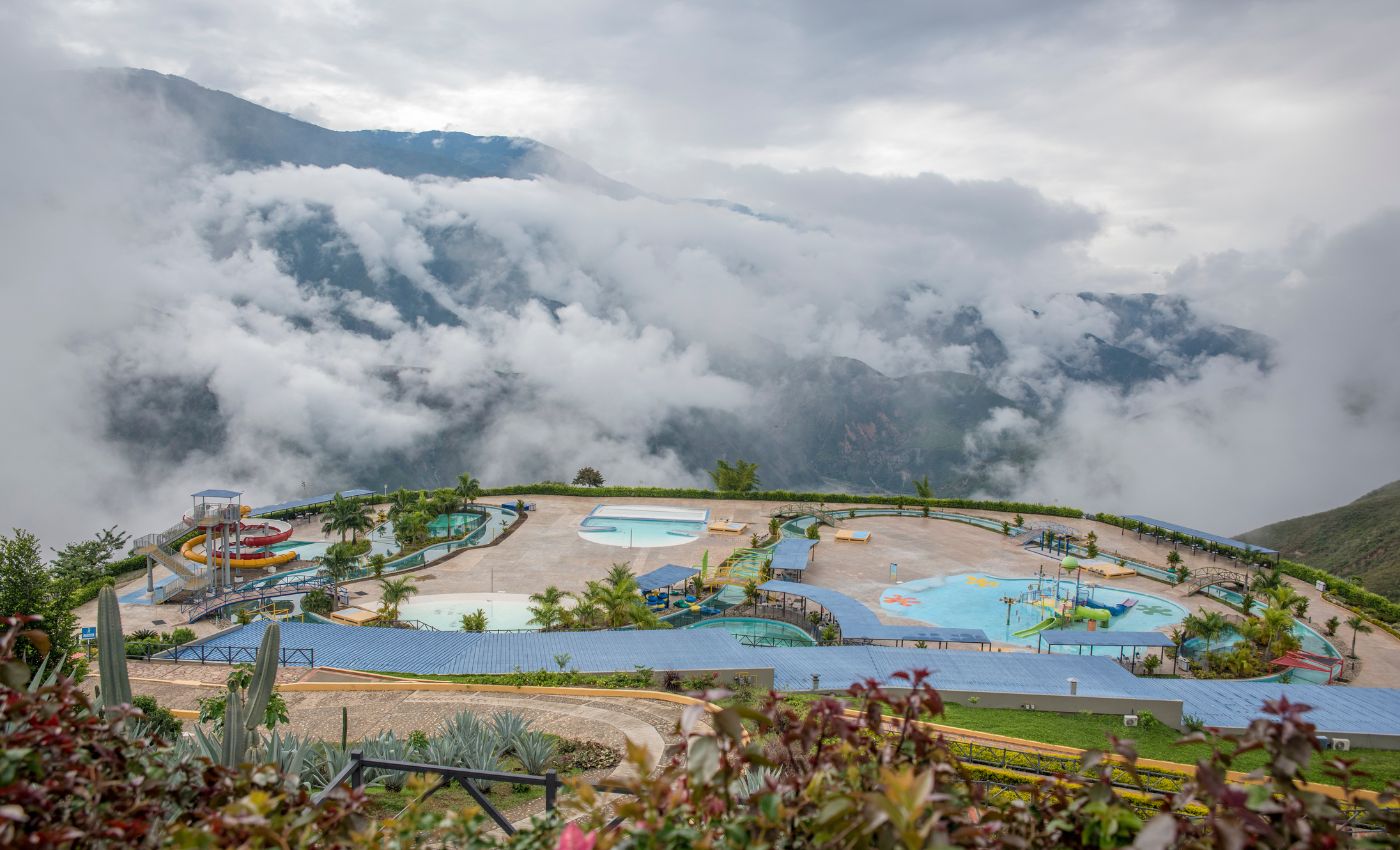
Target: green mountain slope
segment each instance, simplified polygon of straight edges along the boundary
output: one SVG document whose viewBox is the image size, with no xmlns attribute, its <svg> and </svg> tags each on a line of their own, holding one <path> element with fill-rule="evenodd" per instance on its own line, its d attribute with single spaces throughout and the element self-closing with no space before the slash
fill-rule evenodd
<svg viewBox="0 0 1400 850">
<path fill-rule="evenodd" d="M 1400 602 L 1400 481 L 1396 481 L 1363 496 L 1347 505 L 1317 514 L 1286 520 L 1259 528 L 1238 536 L 1243 540 L 1277 549 L 1287 558 L 1346 577 L 1359 579 L 1367 589 Z"/>
</svg>

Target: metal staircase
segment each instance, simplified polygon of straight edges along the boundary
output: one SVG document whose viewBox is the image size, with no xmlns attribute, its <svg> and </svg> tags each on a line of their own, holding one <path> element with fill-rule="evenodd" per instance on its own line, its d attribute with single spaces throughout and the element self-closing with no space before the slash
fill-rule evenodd
<svg viewBox="0 0 1400 850">
<path fill-rule="evenodd" d="M 180 538 L 190 530 L 184 522 L 163 532 L 146 535 L 136 540 L 133 549 L 135 554 L 144 555 L 149 559 L 162 566 L 178 577 L 179 588 L 168 588 L 163 595 L 166 599 L 183 590 L 200 590 L 209 584 L 209 570 L 196 568 L 181 555 L 170 547 L 171 542 Z"/>
</svg>

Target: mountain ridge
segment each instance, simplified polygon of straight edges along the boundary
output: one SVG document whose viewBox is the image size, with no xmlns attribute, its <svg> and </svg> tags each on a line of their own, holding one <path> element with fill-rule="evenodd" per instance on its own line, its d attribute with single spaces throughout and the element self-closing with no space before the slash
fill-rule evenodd
<svg viewBox="0 0 1400 850">
<path fill-rule="evenodd" d="M 1400 480 L 1371 491 L 1349 503 L 1326 511 L 1279 521 L 1238 535 L 1240 539 L 1279 550 L 1285 558 L 1302 562 L 1347 578 L 1358 579 L 1368 589 L 1400 602 Z"/>
</svg>

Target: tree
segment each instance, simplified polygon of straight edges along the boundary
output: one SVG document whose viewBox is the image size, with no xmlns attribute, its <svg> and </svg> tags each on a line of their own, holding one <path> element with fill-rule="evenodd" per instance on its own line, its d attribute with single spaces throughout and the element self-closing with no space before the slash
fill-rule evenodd
<svg viewBox="0 0 1400 850">
<path fill-rule="evenodd" d="M 934 496 L 927 474 L 921 479 L 915 479 L 913 483 L 917 496 L 922 499 L 932 499 Z"/>
<path fill-rule="evenodd" d="M 468 473 L 463 473 L 458 478 L 458 483 L 455 489 L 456 493 L 469 502 L 473 505 L 481 493 L 481 486 L 479 481 Z"/>
<path fill-rule="evenodd" d="M 396 540 L 401 548 L 408 548 L 426 539 L 430 519 L 427 514 L 416 510 L 412 510 L 401 514 L 395 521 L 394 531 Z"/>
<path fill-rule="evenodd" d="M 319 571 L 332 580 L 332 600 L 335 608 L 339 608 L 340 595 L 339 591 L 341 583 L 349 579 L 355 570 L 355 563 L 353 558 L 332 548 L 328 550 L 321 560 Z"/>
<path fill-rule="evenodd" d="M 368 565 L 374 578 L 377 579 L 381 578 L 387 565 L 387 557 L 382 553 L 374 553 L 368 560 Z"/>
<path fill-rule="evenodd" d="M 1221 637 L 1229 627 L 1229 623 L 1221 613 L 1211 611 L 1196 619 L 1192 630 L 1205 642 L 1205 652 L 1206 666 L 1210 667 L 1210 655 L 1214 641 Z M 1188 620 L 1192 618 L 1188 615 Z"/>
<path fill-rule="evenodd" d="M 1341 624 L 1341 620 L 1335 616 L 1331 616 L 1324 624 L 1325 633 L 1329 637 L 1335 636 L 1337 630 Z"/>
<path fill-rule="evenodd" d="M 473 612 L 462 615 L 460 622 L 461 630 L 465 632 L 482 632 L 486 631 L 488 624 L 488 617 L 483 609 L 478 608 Z"/>
<path fill-rule="evenodd" d="M 71 580 L 77 584 L 92 582 L 102 577 L 115 554 L 122 549 L 129 538 L 115 526 L 97 532 L 92 539 L 70 544 L 55 552 L 56 557 L 50 565 L 51 570 L 57 578 Z"/>
<path fill-rule="evenodd" d="M 1145 673 L 1149 676 L 1154 675 L 1161 662 L 1160 656 L 1154 655 L 1149 655 L 1143 659 L 1143 666 Z"/>
<path fill-rule="evenodd" d="M 1090 559 L 1098 558 L 1099 553 L 1099 548 L 1097 544 L 1097 536 L 1095 532 L 1091 531 L 1087 534 L 1086 545 L 1086 556 Z"/>
<path fill-rule="evenodd" d="M 590 466 L 585 466 L 578 470 L 571 484 L 578 486 L 599 487 L 604 486 L 605 480 L 600 471 Z"/>
<path fill-rule="evenodd" d="M 1346 620 L 1346 625 L 1352 629 L 1353 633 L 1353 637 L 1349 657 L 1356 658 L 1356 643 L 1358 634 L 1363 633 L 1370 633 L 1374 630 L 1361 615 L 1353 615 Z"/>
<path fill-rule="evenodd" d="M 1011 526 L 1007 521 L 1003 521 L 1001 525 L 1002 534 L 1005 536 L 1011 536 Z"/>
<path fill-rule="evenodd" d="M 820 532 L 819 523 L 813 522 L 811 525 L 807 526 L 805 533 L 806 539 L 813 540 L 820 540 Z"/>
<path fill-rule="evenodd" d="M 41 648 L 27 637 L 20 636 L 14 655 L 35 671 L 47 656 L 63 661 L 65 670 L 72 669 L 70 657 L 76 648 L 76 619 L 71 610 L 69 598 L 76 584 L 70 579 L 58 578 L 46 568 L 42 560 L 40 543 L 37 537 L 25 531 L 16 529 L 11 538 L 0 534 L 0 617 L 15 614 L 41 616 L 42 621 L 27 627 L 26 632 L 35 629 L 47 634 L 48 648 Z"/>
<path fill-rule="evenodd" d="M 322 590 L 312 590 L 304 595 L 301 600 L 301 610 L 305 613 L 309 613 L 324 616 L 332 612 L 334 605 L 331 595 Z"/>
<path fill-rule="evenodd" d="M 726 492 L 749 492 L 755 490 L 759 483 L 757 475 L 757 463 L 745 461 L 740 458 L 732 467 L 726 460 L 718 460 L 715 469 L 710 471 L 709 474 L 717 491 Z"/>
<path fill-rule="evenodd" d="M 758 588 L 758 583 L 750 579 L 744 586 L 745 602 L 751 608 L 757 608 L 761 592 Z"/>
<path fill-rule="evenodd" d="M 1176 569 L 1180 566 L 1182 559 L 1178 551 L 1174 549 L 1169 551 L 1166 557 L 1167 563 L 1171 568 Z"/>
<path fill-rule="evenodd" d="M 219 695 L 198 700 L 199 723 L 210 723 L 216 734 L 222 732 L 229 693 L 236 693 L 246 704 L 248 687 L 253 683 L 254 673 L 253 665 L 240 664 L 229 673 L 226 679 L 227 690 Z M 264 715 L 261 724 L 272 730 L 280 723 L 288 723 L 289 717 L 285 699 L 274 689 L 276 684 L 267 702 Z"/>
<path fill-rule="evenodd" d="M 399 608 L 401 604 L 409 600 L 419 589 L 411 575 L 395 579 L 380 579 L 379 584 L 381 592 L 381 608 L 390 620 L 397 621 L 399 617 Z"/>
</svg>

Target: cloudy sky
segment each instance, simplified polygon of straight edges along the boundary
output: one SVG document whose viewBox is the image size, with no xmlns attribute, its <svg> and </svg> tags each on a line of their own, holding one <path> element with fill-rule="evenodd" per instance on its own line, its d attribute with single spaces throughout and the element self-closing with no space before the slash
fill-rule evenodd
<svg viewBox="0 0 1400 850">
<path fill-rule="evenodd" d="M 549 446 L 578 443 L 636 480 L 685 480 L 696 473 L 644 448 L 668 414 L 696 398 L 715 410 L 741 410 L 755 390 L 711 368 L 770 330 L 785 353 L 802 357 L 814 343 L 889 371 L 959 367 L 962 354 L 880 326 L 909 281 L 933 276 L 944 298 L 976 303 L 1013 350 L 1010 371 L 988 380 L 1038 380 L 1045 353 L 1101 330 L 1102 316 L 1066 315 L 1051 338 L 1019 306 L 1061 291 L 1166 291 L 1190 296 L 1202 316 L 1267 332 L 1281 343 L 1279 367 L 1266 379 L 1248 364 L 1217 362 L 1195 376 L 1124 397 L 1090 385 L 1060 388 L 1076 416 L 1034 426 L 1051 451 L 1033 471 L 1007 471 L 1016 491 L 1094 508 L 1151 511 L 1229 532 L 1339 503 L 1400 476 L 1400 297 L 1397 293 L 1400 107 L 1400 7 L 1392 3 L 1025 2 L 793 3 L 116 2 L 19 0 L 0 7 L 6 111 L 28 116 L 0 147 L 0 239 L 12 259 L 3 304 L 29 322 L 5 343 L 8 362 L 50 351 L 53 363 L 9 377 L 11 396 L 38 401 L 1 432 L 17 483 L 0 506 L 16 523 L 68 534 L 51 509 L 93 481 L 112 494 L 188 492 L 187 482 L 249 468 L 276 446 L 281 477 L 240 479 L 277 495 L 370 440 L 396 451 L 451 427 L 434 394 L 482 395 L 455 367 L 425 375 L 419 396 L 394 395 L 371 379 L 377 363 L 486 361 L 527 377 L 534 401 L 503 420 L 488 456 L 511 457 L 507 432 Z M 701 208 L 613 202 L 539 185 L 436 186 L 321 169 L 199 178 L 146 154 L 157 128 L 123 127 L 120 140 L 92 147 L 101 105 L 70 115 L 35 83 L 35 70 L 115 66 L 174 73 L 334 129 L 450 130 L 537 138 L 661 198 L 723 198 L 808 226 L 791 230 Z M 503 242 L 535 292 L 577 307 L 558 322 L 530 312 L 488 317 L 476 328 L 425 333 L 375 300 L 300 291 L 257 246 L 256 220 L 270 206 L 287 222 L 311 205 L 330 207 L 361 255 L 442 294 L 420 259 L 423 223 L 461 217 Z M 186 464 L 175 482 L 113 457 L 91 401 L 113 368 L 158 383 L 202 356 L 198 335 L 170 330 L 217 325 L 232 310 L 241 318 L 223 343 L 253 364 L 299 364 L 277 431 L 253 415 L 232 423 L 229 454 Z M 654 362 L 620 412 L 600 409 L 557 364 L 586 350 L 603 369 Z M 220 401 L 233 408 L 266 400 L 267 382 L 201 362 Z M 389 341 L 372 347 L 321 323 L 332 309 L 356 311 Z M 216 256 L 199 240 L 213 228 L 239 233 L 253 248 Z M 146 336 L 120 332 L 157 301 L 172 324 Z M 985 423 L 988 434 L 1031 427 L 1003 413 Z M 543 228 L 559 237 L 551 253 L 518 236 Z M 502 350 L 501 341 L 524 338 L 539 363 Z M 709 317 L 718 293 L 746 309 Z M 485 472 L 514 477 L 536 469 L 502 462 Z M 797 288 L 809 307 L 776 310 Z"/>
<path fill-rule="evenodd" d="M 870 7 L 840 2 L 709 3 L 603 2 L 537 3 L 400 2 L 83 2 L 22 0 L 11 10 L 34 39 L 75 64 L 128 65 L 175 73 L 335 128 L 447 129 L 531 137 L 558 146 L 617 178 L 680 195 L 742 196 L 749 179 L 729 168 L 758 165 L 786 172 L 825 168 L 887 177 L 932 172 L 955 179 L 1016 180 L 1107 213 L 1108 221 L 1089 249 L 1109 262 L 1166 269 L 1201 251 L 1272 248 L 1305 222 L 1352 223 L 1398 197 L 1400 171 L 1392 167 L 1400 62 L 1394 50 L 1400 10 L 1391 2 L 1064 2 L 896 2 Z"/>
</svg>

